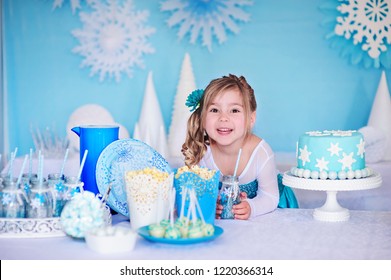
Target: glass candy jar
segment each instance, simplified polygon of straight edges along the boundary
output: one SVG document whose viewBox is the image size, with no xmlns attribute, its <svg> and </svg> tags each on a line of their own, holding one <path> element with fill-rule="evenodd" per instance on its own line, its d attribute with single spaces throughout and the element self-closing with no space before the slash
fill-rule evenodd
<svg viewBox="0 0 391 280">
<path fill-rule="evenodd" d="M 30 191 L 29 198 L 29 202 L 27 206 L 27 218 L 48 218 L 53 217 L 53 209 L 54 203 L 52 190 L 50 189 L 46 180 L 32 180 L 32 185 Z"/>
<path fill-rule="evenodd" d="M 67 190 L 64 184 L 65 178 L 64 180 L 64 175 L 60 175 L 59 173 L 53 173 L 48 175 L 48 186 L 51 191 L 53 195 L 54 202 L 53 215 L 55 217 L 60 217 L 62 209 L 63 209 L 65 202 L 65 198 Z"/>
<path fill-rule="evenodd" d="M 221 219 L 232 219 L 234 218 L 234 214 L 232 213 L 232 209 L 233 205 L 240 203 L 240 193 L 238 177 L 236 176 L 227 175 L 222 177 L 222 186 L 220 190 L 220 203 L 223 207 L 223 209 L 221 215 Z"/>
<path fill-rule="evenodd" d="M 25 218 L 26 214 L 26 207 L 27 199 L 24 194 L 20 187 L 20 183 L 18 186 L 16 179 L 12 178 L 5 178 L 3 182 L 3 188 L 1 192 L 1 216 L 7 218 Z"/>
</svg>

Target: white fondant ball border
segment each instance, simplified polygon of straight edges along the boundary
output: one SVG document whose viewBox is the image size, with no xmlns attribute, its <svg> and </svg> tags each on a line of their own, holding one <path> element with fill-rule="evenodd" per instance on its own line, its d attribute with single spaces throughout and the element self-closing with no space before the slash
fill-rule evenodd
<svg viewBox="0 0 391 280">
<path fill-rule="evenodd" d="M 316 179 L 327 180 L 325 179 L 334 180 L 357 179 L 369 177 L 370 176 L 374 173 L 372 169 L 368 167 L 365 167 L 364 169 L 352 171 L 353 170 L 345 171 L 339 171 L 338 173 L 335 171 L 328 171 L 330 172 L 324 171 L 319 172 L 317 171 L 312 171 L 308 169 L 299 168 L 295 167 L 292 167 L 290 171 L 292 175 L 293 175 L 300 178 L 311 179 Z"/>
</svg>

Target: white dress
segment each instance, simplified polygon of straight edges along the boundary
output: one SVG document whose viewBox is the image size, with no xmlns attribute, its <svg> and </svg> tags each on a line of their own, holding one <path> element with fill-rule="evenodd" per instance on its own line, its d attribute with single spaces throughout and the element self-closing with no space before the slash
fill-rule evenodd
<svg viewBox="0 0 391 280">
<path fill-rule="evenodd" d="M 264 139 L 256 146 L 245 168 L 239 177 L 239 183 L 241 191 L 245 191 L 248 196 L 247 200 L 251 208 L 251 213 L 250 218 L 270 212 L 276 209 L 279 202 L 279 193 L 277 175 L 277 171 L 275 161 L 274 154 L 270 146 L 266 142 Z M 212 151 L 208 145 L 206 153 L 199 163 L 200 166 L 215 170 L 219 170 L 214 161 Z M 226 175 L 233 175 L 231 174 L 221 174 L 221 176 Z"/>
</svg>

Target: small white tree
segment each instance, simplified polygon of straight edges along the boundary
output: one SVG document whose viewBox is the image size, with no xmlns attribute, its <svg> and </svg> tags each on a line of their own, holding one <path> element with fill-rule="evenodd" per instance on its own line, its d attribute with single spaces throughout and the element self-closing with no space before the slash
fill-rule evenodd
<svg viewBox="0 0 391 280">
<path fill-rule="evenodd" d="M 168 140 L 168 148 L 169 154 L 171 158 L 183 158 L 181 151 L 182 146 L 185 140 L 187 127 L 187 121 L 191 114 L 190 109 L 185 105 L 187 97 L 192 91 L 196 89 L 195 79 L 193 73 L 190 57 L 189 53 L 186 53 L 183 61 L 176 95 L 173 107 L 171 123 L 169 131 Z"/>
<path fill-rule="evenodd" d="M 144 97 L 139 119 L 135 126 L 135 129 L 133 134 L 133 138 L 140 140 L 144 142 L 149 145 L 162 155 L 163 157 L 167 157 L 166 137 L 165 128 L 163 118 L 160 107 L 159 102 L 157 98 L 153 80 L 152 72 L 149 72 L 146 85 Z"/>
</svg>

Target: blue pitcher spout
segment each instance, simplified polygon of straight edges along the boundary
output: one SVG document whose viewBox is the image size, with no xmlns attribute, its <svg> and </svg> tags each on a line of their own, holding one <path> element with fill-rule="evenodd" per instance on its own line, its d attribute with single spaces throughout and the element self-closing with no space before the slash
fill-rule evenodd
<svg viewBox="0 0 391 280">
<path fill-rule="evenodd" d="M 71 130 L 77 134 L 79 137 L 80 135 L 80 127 L 73 127 Z"/>
</svg>

